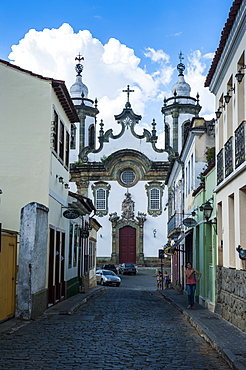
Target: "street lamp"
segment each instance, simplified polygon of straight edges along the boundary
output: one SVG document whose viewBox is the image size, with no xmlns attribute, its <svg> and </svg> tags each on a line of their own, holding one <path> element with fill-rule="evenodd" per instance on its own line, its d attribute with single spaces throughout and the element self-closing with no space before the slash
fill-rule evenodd
<svg viewBox="0 0 246 370">
<path fill-rule="evenodd" d="M 246 260 L 246 249 L 242 249 L 242 248 L 239 244 L 238 247 L 236 249 L 239 254 L 239 258 L 243 260 Z"/>
<path fill-rule="evenodd" d="M 210 220 L 209 220 L 211 216 L 213 211 L 213 207 L 211 205 L 209 200 L 208 200 L 201 206 L 200 207 L 200 211 L 202 211 L 206 220 L 206 224 L 216 225 L 215 226 L 215 231 L 217 235 L 217 228 L 216 226 L 217 224 L 216 219 L 214 222 Z"/>
</svg>

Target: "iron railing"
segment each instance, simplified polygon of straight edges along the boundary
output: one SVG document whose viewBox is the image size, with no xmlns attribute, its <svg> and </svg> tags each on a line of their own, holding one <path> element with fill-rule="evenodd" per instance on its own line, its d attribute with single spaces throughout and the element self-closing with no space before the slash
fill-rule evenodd
<svg viewBox="0 0 246 370">
<path fill-rule="evenodd" d="M 227 141 L 225 144 L 224 149 L 225 147 L 225 177 L 229 176 L 233 171 L 233 137 L 231 136 Z"/>
<path fill-rule="evenodd" d="M 245 125 L 246 121 L 242 121 L 242 122 L 235 131 L 235 168 L 239 167 L 245 160 L 246 159 L 245 156 Z"/>
</svg>

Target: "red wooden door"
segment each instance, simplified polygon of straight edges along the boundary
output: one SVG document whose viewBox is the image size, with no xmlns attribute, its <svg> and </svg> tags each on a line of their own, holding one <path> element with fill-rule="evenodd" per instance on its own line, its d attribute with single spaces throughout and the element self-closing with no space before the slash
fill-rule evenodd
<svg viewBox="0 0 246 370">
<path fill-rule="evenodd" d="M 136 229 L 129 226 L 125 226 L 119 230 L 119 263 L 136 263 Z"/>
</svg>

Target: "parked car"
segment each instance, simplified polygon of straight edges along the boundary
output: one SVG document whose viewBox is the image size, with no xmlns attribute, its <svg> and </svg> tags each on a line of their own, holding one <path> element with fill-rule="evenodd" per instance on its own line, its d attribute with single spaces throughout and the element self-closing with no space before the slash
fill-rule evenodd
<svg viewBox="0 0 246 370">
<path fill-rule="evenodd" d="M 96 279 L 98 284 L 105 285 L 115 285 L 118 287 L 119 287 L 121 282 L 121 278 L 116 275 L 113 271 L 102 269 L 104 270 L 97 270 L 96 273 Z"/>
<path fill-rule="evenodd" d="M 113 264 L 104 264 L 102 268 L 102 269 L 107 270 L 109 270 L 115 272 L 117 275 L 118 271 L 115 265 Z"/>
<path fill-rule="evenodd" d="M 137 270 L 135 266 L 133 265 L 135 264 L 129 263 L 124 263 L 119 266 L 119 273 L 124 275 L 125 274 L 132 274 L 136 275 Z"/>
</svg>

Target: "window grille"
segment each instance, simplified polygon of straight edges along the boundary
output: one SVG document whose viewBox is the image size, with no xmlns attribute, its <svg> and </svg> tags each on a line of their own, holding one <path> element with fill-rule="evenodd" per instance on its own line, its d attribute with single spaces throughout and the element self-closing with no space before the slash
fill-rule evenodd
<svg viewBox="0 0 246 370">
<path fill-rule="evenodd" d="M 105 210 L 106 208 L 106 191 L 104 189 L 100 188 L 101 189 L 97 189 L 96 194 L 96 209 L 99 210 Z"/>
<path fill-rule="evenodd" d="M 133 170 L 128 169 L 128 170 L 123 171 L 121 174 L 121 179 L 122 183 L 126 185 L 130 185 L 135 181 L 136 177 L 136 175 Z"/>
<path fill-rule="evenodd" d="M 160 206 L 160 193 L 159 189 L 155 188 L 154 188 L 150 190 L 150 209 L 155 210 L 159 210 Z"/>
</svg>

